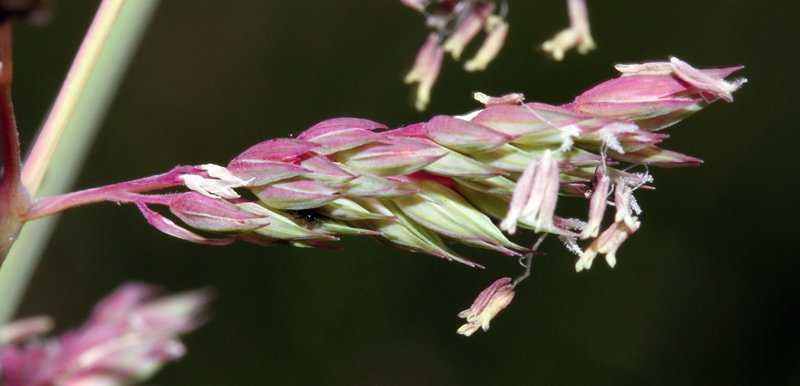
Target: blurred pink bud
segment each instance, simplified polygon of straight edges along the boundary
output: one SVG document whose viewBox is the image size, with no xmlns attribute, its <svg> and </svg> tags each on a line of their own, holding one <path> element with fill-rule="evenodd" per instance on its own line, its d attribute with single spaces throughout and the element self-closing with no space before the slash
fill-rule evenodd
<svg viewBox="0 0 800 386">
<path fill-rule="evenodd" d="M 9 343 L 18 343 L 32 338 L 36 336 L 45 334 L 52 330 L 54 323 L 50 317 L 44 316 L 40 316 L 22 319 L 0 327 L 0 347 Z"/>
<path fill-rule="evenodd" d="M 429 101 L 432 87 L 439 73 L 445 52 L 450 53 L 454 60 L 459 60 L 467 47 L 483 29 L 486 34 L 485 39 L 473 58 L 466 62 L 463 68 L 467 71 L 483 71 L 494 59 L 503 47 L 508 31 L 509 25 L 505 20 L 507 5 L 504 0 L 499 7 L 497 0 L 442 0 L 430 1 L 400 0 L 407 6 L 425 14 L 426 24 L 431 32 L 417 55 L 414 66 L 405 79 L 405 83 L 418 83 L 415 107 L 421 111 L 425 109 Z"/>
<path fill-rule="evenodd" d="M 498 17 L 490 16 L 486 24 L 488 34 L 475 56 L 464 64 L 464 69 L 469 72 L 482 71 L 496 58 L 503 46 L 508 33 L 509 25 L 507 22 Z"/>
<path fill-rule="evenodd" d="M 439 74 L 444 54 L 443 50 L 440 46 L 440 36 L 436 33 L 430 33 L 427 39 L 418 52 L 414 65 L 405 78 L 405 83 L 410 84 L 417 83 L 417 89 L 415 101 L 415 106 L 418 111 L 424 111 L 430 101 L 431 91 L 434 84 Z"/>
<path fill-rule="evenodd" d="M 403 4 L 417 11 L 422 12 L 424 11 L 426 6 L 428 2 L 428 0 L 400 0 Z"/>
<path fill-rule="evenodd" d="M 575 48 L 581 54 L 585 54 L 596 47 L 590 32 L 587 6 L 584 0 L 568 0 L 567 3 L 570 22 L 570 26 L 556 34 L 554 38 L 543 43 L 542 49 L 551 54 L 554 59 L 558 61 L 562 60 L 566 51 Z"/>
<path fill-rule="evenodd" d="M 203 321 L 201 315 L 210 299 L 209 294 L 203 290 L 166 297 L 157 297 L 158 292 L 154 287 L 142 284 L 128 284 L 121 287 L 100 302 L 87 322 L 79 328 L 66 332 L 56 339 L 43 340 L 33 337 L 23 344 L 8 344 L 0 347 L 0 378 L 5 386 L 95 385 L 116 386 L 135 384 L 148 378 L 167 362 L 176 360 L 184 355 L 186 349 L 176 337 L 194 329 Z"/>
<path fill-rule="evenodd" d="M 488 3 L 480 3 L 472 7 L 464 18 L 458 25 L 456 29 L 444 43 L 442 47 L 444 51 L 450 53 L 455 60 L 459 60 L 464 49 L 472 40 L 482 28 L 487 18 L 493 12 L 495 7 L 494 3 L 490 2 Z"/>
<path fill-rule="evenodd" d="M 458 317 L 466 319 L 466 324 L 462 325 L 457 331 L 458 334 L 470 336 L 479 329 L 486 331 L 489 329 L 491 320 L 501 311 L 509 305 L 515 294 L 513 289 L 514 287 L 510 278 L 504 277 L 496 281 L 480 293 L 473 303 L 470 308 L 459 313 Z"/>
</svg>

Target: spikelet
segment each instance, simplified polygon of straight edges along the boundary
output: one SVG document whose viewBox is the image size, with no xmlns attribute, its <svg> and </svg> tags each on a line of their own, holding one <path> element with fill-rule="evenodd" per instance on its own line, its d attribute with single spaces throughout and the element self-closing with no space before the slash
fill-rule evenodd
<svg viewBox="0 0 800 386">
<path fill-rule="evenodd" d="M 596 253 L 605 254 L 609 265 L 616 263 L 616 252 L 622 242 L 640 227 L 640 210 L 632 194 L 653 181 L 649 174 L 630 171 L 636 165 L 667 167 L 699 165 L 701 160 L 656 146 L 669 136 L 656 132 L 679 121 L 718 99 L 728 100 L 744 80 L 728 82 L 724 78 L 742 67 L 698 70 L 675 58 L 668 62 L 618 66 L 623 75 L 595 86 L 564 106 L 522 102 L 522 96 L 492 98 L 479 94 L 485 108 L 461 117 L 437 116 L 427 121 L 390 130 L 383 124 L 356 118 L 337 118 L 320 122 L 294 138 L 267 140 L 246 150 L 224 167 L 203 164 L 180 176 L 191 192 L 177 193 L 161 201 L 184 225 L 180 225 L 148 207 L 153 202 L 137 203 L 149 222 L 165 233 L 197 243 L 225 244 L 239 239 L 264 245 L 283 244 L 305 247 L 328 246 L 342 235 L 368 235 L 400 248 L 478 266 L 449 247 L 454 243 L 491 250 L 510 256 L 519 256 L 530 251 L 505 237 L 519 228 L 558 235 L 579 256 L 576 270 L 589 268 Z M 567 197 L 587 200 L 587 222 L 565 219 L 556 215 L 558 201 Z M 612 221 L 605 221 L 606 202 L 612 200 L 617 210 Z M 577 243 L 578 238 L 586 241 L 585 253 Z"/>
</svg>

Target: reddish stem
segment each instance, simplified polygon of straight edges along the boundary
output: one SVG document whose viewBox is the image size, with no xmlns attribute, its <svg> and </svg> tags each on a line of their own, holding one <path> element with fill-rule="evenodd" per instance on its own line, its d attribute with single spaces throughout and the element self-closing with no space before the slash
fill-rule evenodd
<svg viewBox="0 0 800 386">
<path fill-rule="evenodd" d="M 21 162 L 19 137 L 14 114 L 11 92 L 12 69 L 11 30 L 8 22 L 1 22 L 0 28 L 0 139 L 2 143 L 3 161 L 3 174 L 0 180 L 0 266 L 19 232 L 22 224 L 20 214 L 29 203 L 28 199 L 20 179 Z"/>
<path fill-rule="evenodd" d="M 67 209 L 88 204 L 107 201 L 120 202 L 141 202 L 157 204 L 167 204 L 170 195 L 143 195 L 138 193 L 153 191 L 183 185 L 184 183 L 180 176 L 189 173 L 196 173 L 200 171 L 196 166 L 179 166 L 168 172 L 162 174 L 135 180 L 118 183 L 96 188 L 88 189 L 36 200 L 23 215 L 23 220 L 28 221 L 57 213 Z"/>
<path fill-rule="evenodd" d="M 10 25 L 4 21 L 0 27 L 0 130 L 2 130 L 3 162 L 3 174 L 0 186 L 4 193 L 0 198 L 6 198 L 15 185 L 19 185 L 21 165 L 20 146 L 11 97 L 11 74 L 12 70 L 11 55 L 11 36 Z"/>
</svg>

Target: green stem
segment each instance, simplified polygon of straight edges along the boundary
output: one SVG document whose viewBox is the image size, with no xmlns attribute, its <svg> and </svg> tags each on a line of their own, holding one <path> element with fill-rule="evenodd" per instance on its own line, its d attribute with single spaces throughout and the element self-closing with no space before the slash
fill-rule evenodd
<svg viewBox="0 0 800 386">
<path fill-rule="evenodd" d="M 22 181 L 32 195 L 39 194 L 51 196 L 63 193 L 68 190 L 80 169 L 98 125 L 107 108 L 115 90 L 149 19 L 158 4 L 158 0 L 103 0 L 46 122 L 22 170 Z M 26 224 L 0 272 L 0 326 L 8 321 L 15 311 L 50 235 L 55 225 L 55 216 Z"/>
<path fill-rule="evenodd" d="M 104 0 L 101 4 L 75 58 L 51 111 L 42 127 L 23 168 L 23 183 L 34 197 L 40 187 L 45 174 L 69 122 L 73 116 L 86 87 L 89 77 L 93 72 L 101 51 L 105 45 L 124 3 L 124 0 Z"/>
</svg>

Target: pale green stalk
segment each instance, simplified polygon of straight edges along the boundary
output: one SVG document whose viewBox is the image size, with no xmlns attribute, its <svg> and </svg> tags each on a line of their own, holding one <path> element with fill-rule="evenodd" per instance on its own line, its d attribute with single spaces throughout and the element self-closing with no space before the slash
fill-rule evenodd
<svg viewBox="0 0 800 386">
<path fill-rule="evenodd" d="M 159 0 L 104 0 L 101 5 L 68 74 L 61 91 L 24 166 L 22 180 L 32 195 L 49 196 L 68 191 L 81 168 L 98 127 L 147 24 Z M 55 216 L 26 224 L 0 271 L 0 326 L 13 316 L 57 221 Z"/>
</svg>

